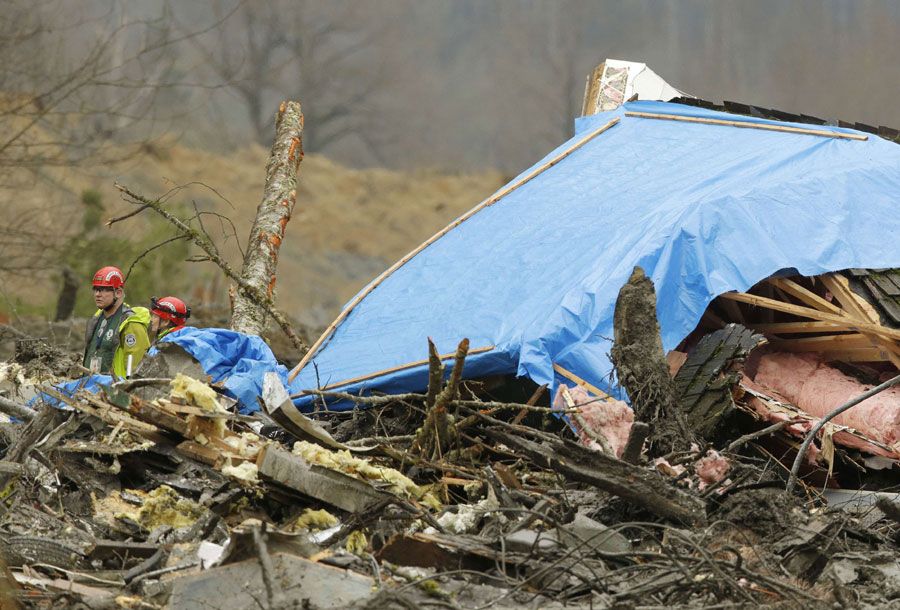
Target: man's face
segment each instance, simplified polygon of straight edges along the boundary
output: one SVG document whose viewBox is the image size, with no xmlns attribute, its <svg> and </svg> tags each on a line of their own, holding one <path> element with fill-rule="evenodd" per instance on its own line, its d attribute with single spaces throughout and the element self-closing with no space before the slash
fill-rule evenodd
<svg viewBox="0 0 900 610">
<path fill-rule="evenodd" d="M 95 305 L 100 309 L 106 309 L 116 301 L 116 290 L 110 287 L 93 287 L 93 294 Z"/>
<path fill-rule="evenodd" d="M 157 314 L 153 313 L 151 315 L 150 329 L 151 333 L 157 333 L 159 330 L 161 319 Z"/>
</svg>

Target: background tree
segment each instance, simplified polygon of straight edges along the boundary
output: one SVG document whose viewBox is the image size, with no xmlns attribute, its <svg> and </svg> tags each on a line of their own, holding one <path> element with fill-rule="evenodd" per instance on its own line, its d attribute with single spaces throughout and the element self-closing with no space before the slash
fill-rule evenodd
<svg viewBox="0 0 900 610">
<path fill-rule="evenodd" d="M 404 11 L 405 1 L 374 5 L 342 0 L 326 3 L 310 0 L 274 0 L 264 3 L 245 2 L 239 5 L 232 17 L 222 20 L 223 26 L 193 40 L 208 68 L 241 103 L 253 137 L 260 145 L 269 146 L 274 136 L 275 113 L 271 111 L 285 98 L 311 100 L 304 103 L 305 122 L 304 145 L 308 151 L 327 153 L 336 143 L 352 135 L 356 145 L 365 147 L 364 152 L 356 151 L 356 160 L 370 163 L 378 159 L 378 136 L 387 115 L 394 114 L 383 102 L 382 93 L 391 87 L 400 66 L 390 63 L 393 47 L 400 43 L 392 36 L 397 32 L 396 17 Z"/>
</svg>

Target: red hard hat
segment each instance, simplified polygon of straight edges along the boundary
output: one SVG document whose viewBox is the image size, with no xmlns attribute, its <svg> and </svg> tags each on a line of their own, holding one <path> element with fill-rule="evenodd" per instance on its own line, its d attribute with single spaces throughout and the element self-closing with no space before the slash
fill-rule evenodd
<svg viewBox="0 0 900 610">
<path fill-rule="evenodd" d="M 151 297 L 151 312 L 163 319 L 169 320 L 177 324 L 183 324 L 186 319 L 190 317 L 190 310 L 180 298 L 168 296 L 161 298 Z"/>
<path fill-rule="evenodd" d="M 93 279 L 93 287 L 106 287 L 119 288 L 124 285 L 124 276 L 119 268 L 112 266 L 106 266 L 96 272 Z"/>
</svg>

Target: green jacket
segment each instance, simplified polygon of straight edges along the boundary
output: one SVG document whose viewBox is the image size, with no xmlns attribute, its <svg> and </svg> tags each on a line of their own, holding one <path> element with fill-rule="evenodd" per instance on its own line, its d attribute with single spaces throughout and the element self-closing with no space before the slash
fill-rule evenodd
<svg viewBox="0 0 900 610">
<path fill-rule="evenodd" d="M 100 372 L 104 374 L 112 373 L 119 377 L 126 377 L 128 356 L 132 355 L 132 371 L 136 368 L 150 344 L 147 328 L 150 322 L 150 311 L 144 307 L 131 307 L 124 303 L 119 310 L 109 320 L 118 319 L 118 332 L 112 333 L 107 329 L 105 336 L 98 343 L 95 332 L 101 321 L 102 311 L 98 310 L 87 324 L 85 339 L 86 344 L 83 365 L 89 367 L 91 358 L 97 355 L 101 357 Z"/>
</svg>

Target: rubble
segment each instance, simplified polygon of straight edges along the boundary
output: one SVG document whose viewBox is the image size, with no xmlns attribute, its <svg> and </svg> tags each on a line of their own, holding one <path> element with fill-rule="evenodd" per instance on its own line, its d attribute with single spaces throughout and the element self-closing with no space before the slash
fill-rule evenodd
<svg viewBox="0 0 900 610">
<path fill-rule="evenodd" d="M 71 396 L 42 382 L 34 404 L 13 393 L 0 404 L 11 418 L 2 437 L 0 524 L 3 594 L 11 607 L 260 608 L 556 607 L 615 608 L 877 605 L 900 599 L 900 589 L 892 586 L 900 535 L 896 495 L 885 490 L 897 484 L 897 450 L 890 441 L 892 418 L 867 429 L 853 419 L 831 422 L 807 462 L 798 494 L 785 493 L 785 481 L 798 445 L 817 420 L 789 388 L 764 381 L 771 362 L 819 371 L 825 361 L 846 380 L 861 370 L 873 382 L 891 371 L 891 357 L 863 365 L 774 350 L 791 320 L 755 321 L 756 310 L 743 311 L 740 325 L 717 308 L 710 309 L 722 328 L 701 328 L 673 355 L 652 365 L 674 371 L 672 403 L 681 406 L 694 444 L 668 443 L 669 452 L 655 455 L 644 441 L 664 414 L 646 394 L 640 414 L 582 384 L 563 384 L 552 398 L 540 387 L 516 391 L 532 398 L 524 403 L 495 401 L 504 386 L 474 392 L 457 374 L 435 375 L 428 393 L 387 396 L 348 396 L 359 408 L 344 412 L 299 413 L 277 375 L 266 375 L 258 413 L 244 416 L 218 386 L 183 374 L 167 359 L 166 377 L 96 384 L 97 393 L 76 389 Z M 853 331 L 817 326 L 812 337 L 845 335 Z M 428 441 L 421 430 L 429 421 L 437 430 Z M 462 367 L 466 351 L 461 347 L 452 367 Z M 185 370 L 196 372 L 196 364 L 185 359 Z M 848 395 L 869 387 L 860 382 Z M 882 330 L 865 329 L 880 340 Z"/>
</svg>

